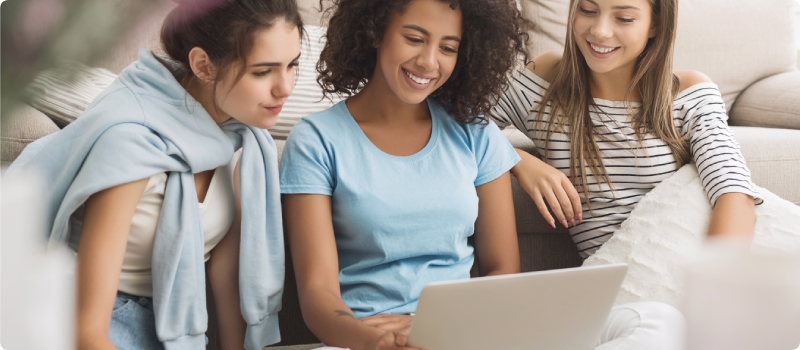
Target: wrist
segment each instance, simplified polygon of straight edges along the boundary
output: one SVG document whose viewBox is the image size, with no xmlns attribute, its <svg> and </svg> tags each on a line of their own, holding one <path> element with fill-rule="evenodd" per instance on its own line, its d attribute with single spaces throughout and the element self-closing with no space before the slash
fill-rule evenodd
<svg viewBox="0 0 800 350">
<path fill-rule="evenodd" d="M 371 329 L 370 336 L 367 337 L 368 339 L 363 349 L 376 350 L 380 348 L 381 341 L 387 336 L 390 332 L 379 330 L 380 329 L 369 327 L 373 329 Z"/>
</svg>

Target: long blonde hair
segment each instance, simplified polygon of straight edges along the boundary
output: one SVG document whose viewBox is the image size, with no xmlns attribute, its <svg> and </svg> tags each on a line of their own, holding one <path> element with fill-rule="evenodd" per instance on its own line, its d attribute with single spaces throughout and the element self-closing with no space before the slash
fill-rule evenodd
<svg viewBox="0 0 800 350">
<path fill-rule="evenodd" d="M 584 170 L 588 166 L 598 186 L 602 181 L 613 188 L 607 171 L 602 161 L 602 156 L 594 137 L 593 124 L 589 112 L 591 107 L 596 105 L 589 90 L 589 68 L 577 45 L 574 33 L 574 20 L 580 0 L 571 0 L 564 53 L 560 62 L 555 69 L 555 75 L 539 106 L 535 121 L 536 125 L 543 125 L 546 106 L 551 105 L 550 117 L 545 129 L 547 133 L 544 154 L 546 160 L 551 135 L 557 131 L 567 134 L 570 141 L 569 178 L 579 191 L 583 192 L 585 198 L 589 198 L 587 176 Z M 680 85 L 680 80 L 672 71 L 673 54 L 677 23 L 678 0 L 649 0 L 652 8 L 652 17 L 656 27 L 656 35 L 651 39 L 638 59 L 632 81 L 625 94 L 626 106 L 631 115 L 632 125 L 640 144 L 649 133 L 666 142 L 677 161 L 677 168 L 687 162 L 690 156 L 689 147 L 675 126 L 672 113 L 672 106 Z M 642 99 L 642 107 L 634 110 L 630 103 L 630 98 L 637 90 Z"/>
</svg>

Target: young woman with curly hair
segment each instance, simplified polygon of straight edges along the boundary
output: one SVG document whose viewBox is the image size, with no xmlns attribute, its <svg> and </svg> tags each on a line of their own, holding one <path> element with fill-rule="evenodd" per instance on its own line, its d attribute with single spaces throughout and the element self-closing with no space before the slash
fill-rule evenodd
<svg viewBox="0 0 800 350">
<path fill-rule="evenodd" d="M 343 94 L 352 96 L 329 109 L 303 118 L 294 128 L 287 141 L 281 165 L 281 186 L 287 230 L 304 318 L 311 331 L 326 344 L 354 349 L 402 349 L 421 288 L 431 282 L 469 278 L 475 256 L 482 276 L 516 273 L 520 270 L 509 169 L 520 159 L 498 128 L 483 117 L 506 86 L 506 77 L 524 52 L 524 21 L 513 3 L 506 0 L 455 1 L 423 0 L 402 1 L 336 0 L 318 70 L 320 83 L 328 94 Z M 474 249 L 466 241 L 474 232 Z"/>
<path fill-rule="evenodd" d="M 350 98 L 323 112 L 308 116 L 295 126 L 287 142 L 281 165 L 281 187 L 287 231 L 304 319 L 312 332 L 326 344 L 354 349 L 408 349 L 406 338 L 421 289 L 430 282 L 468 278 L 475 259 L 481 276 L 517 273 L 520 268 L 509 169 L 520 160 L 494 123 L 486 124 L 483 116 L 507 86 L 507 77 L 520 58 L 525 59 L 522 43 L 525 24 L 513 2 L 502 0 L 473 0 L 469 1 L 423 0 L 397 1 L 340 0 L 331 18 L 327 42 L 318 65 L 319 81 L 327 93 L 351 94 Z M 670 344 L 679 343 L 682 318 L 675 310 L 656 303 L 637 308 L 642 317 L 613 311 L 598 343 L 603 350 L 646 343 L 653 349 L 671 349 Z M 474 235 L 474 250 L 466 240 Z"/>
</svg>

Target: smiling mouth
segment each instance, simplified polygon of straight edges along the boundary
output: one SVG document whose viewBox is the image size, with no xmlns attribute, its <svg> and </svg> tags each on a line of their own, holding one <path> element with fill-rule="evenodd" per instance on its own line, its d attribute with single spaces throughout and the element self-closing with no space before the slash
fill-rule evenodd
<svg viewBox="0 0 800 350">
<path fill-rule="evenodd" d="M 413 74 L 407 70 L 403 69 L 403 72 L 414 82 L 418 84 L 423 85 L 428 83 L 433 79 L 427 79 L 419 77 Z"/>
<path fill-rule="evenodd" d="M 276 106 L 270 107 L 263 107 L 266 109 L 270 112 L 274 114 L 277 114 L 281 112 L 283 105 L 284 104 L 281 104 Z"/>
<path fill-rule="evenodd" d="M 587 41 L 587 42 L 592 50 L 600 54 L 606 54 L 616 50 L 620 48 L 619 47 L 607 48 L 600 47 L 595 45 L 590 42 Z"/>
</svg>

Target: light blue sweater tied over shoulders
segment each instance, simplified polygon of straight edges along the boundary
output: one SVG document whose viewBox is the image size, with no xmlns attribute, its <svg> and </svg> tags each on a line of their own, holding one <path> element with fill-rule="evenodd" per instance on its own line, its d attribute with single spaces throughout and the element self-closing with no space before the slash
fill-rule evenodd
<svg viewBox="0 0 800 350">
<path fill-rule="evenodd" d="M 239 271 L 240 308 L 247 325 L 245 349 L 255 350 L 280 341 L 277 313 L 280 309 L 284 282 L 284 252 L 276 146 L 268 131 L 232 120 L 218 126 L 201 105 L 186 92 L 151 51 L 139 50 L 139 60 L 123 70 L 117 80 L 93 102 L 80 118 L 64 129 L 30 144 L 8 170 L 6 179 L 33 173 L 47 181 L 45 220 L 49 245 L 60 244 L 68 240 L 75 241 L 80 232 L 69 232 L 69 218 L 93 193 L 169 171 L 168 182 L 155 237 L 152 264 L 153 295 L 157 334 L 167 350 L 206 348 L 204 334 L 207 327 L 203 238 L 193 174 L 217 168 L 230 162 L 236 150 L 242 148 L 240 163 L 240 187 L 242 218 Z"/>
</svg>

